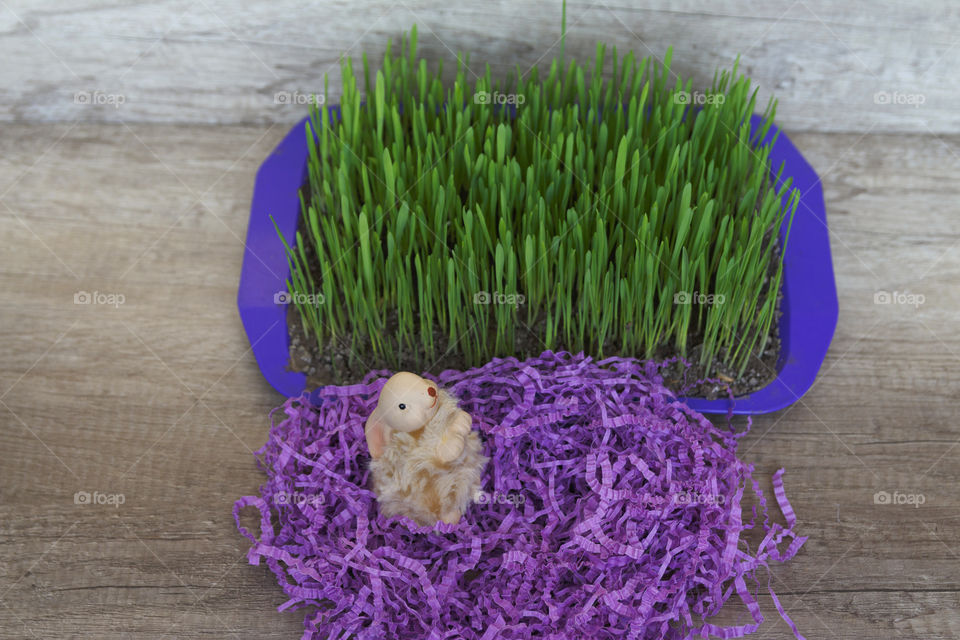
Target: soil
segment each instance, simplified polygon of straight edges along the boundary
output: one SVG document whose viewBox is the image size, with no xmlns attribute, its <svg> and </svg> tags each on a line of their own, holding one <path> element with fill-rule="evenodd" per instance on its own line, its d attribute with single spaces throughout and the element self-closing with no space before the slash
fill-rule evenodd
<svg viewBox="0 0 960 640">
<path fill-rule="evenodd" d="M 693 348 L 687 356 L 689 368 L 679 361 L 667 366 L 661 371 L 666 387 L 681 391 L 687 397 L 696 397 L 714 399 L 728 396 L 728 391 L 735 397 L 747 395 L 766 386 L 776 378 L 777 372 L 776 367 L 781 345 L 779 335 L 780 304 L 782 297 L 782 292 L 778 297 L 777 309 L 766 348 L 760 356 L 752 355 L 742 375 L 738 376 L 737 371 L 720 363 L 716 359 L 708 377 L 703 366 L 698 363 L 701 350 L 700 344 Z M 677 354 L 665 349 L 663 355 L 658 354 L 655 359 L 659 361 L 672 358 Z"/>
<path fill-rule="evenodd" d="M 447 337 L 438 331 L 434 332 L 434 343 L 443 355 L 432 363 L 424 361 L 422 354 L 399 352 L 396 366 L 374 355 L 367 338 L 363 336 L 342 336 L 321 346 L 315 338 L 306 335 L 295 305 L 288 306 L 287 321 L 290 344 L 290 361 L 287 369 L 306 374 L 308 390 L 330 384 L 351 384 L 359 381 L 372 370 L 401 370 L 441 372 L 448 369 L 463 370 L 470 368 L 461 353 L 449 347 Z M 655 361 L 668 363 L 661 370 L 666 386 L 687 397 L 714 399 L 730 395 L 743 396 L 766 386 L 777 377 L 776 366 L 780 351 L 779 322 L 781 315 L 782 289 L 777 292 L 776 311 L 767 345 L 761 356 L 752 355 L 742 375 L 720 363 L 723 353 L 717 355 L 708 376 L 704 366 L 698 363 L 702 347 L 699 335 L 688 335 L 688 344 L 694 345 L 683 360 L 676 358 L 679 354 L 669 346 L 660 347 L 652 356 Z M 515 354 L 537 355 L 547 349 L 540 336 L 545 334 L 545 319 L 541 318 L 530 326 L 520 323 L 515 327 Z M 316 283 L 323 277 L 309 244 L 305 243 L 308 264 Z M 780 257 L 777 245 L 764 286 L 773 278 Z M 387 311 L 385 334 L 390 335 L 397 323 L 395 314 Z M 621 355 L 612 342 L 604 345 L 604 356 Z M 309 188 L 304 184 L 303 195 L 309 199 Z M 561 346 L 554 351 L 567 350 Z"/>
<path fill-rule="evenodd" d="M 761 357 L 752 355 L 741 377 L 736 371 L 715 361 L 708 378 L 704 366 L 698 364 L 702 346 L 697 343 L 697 336 L 690 336 L 690 342 L 696 345 L 689 352 L 684 362 L 678 359 L 662 368 L 665 385 L 686 396 L 713 399 L 729 395 L 742 396 L 764 387 L 775 379 L 777 361 L 780 350 L 779 325 L 782 290 L 778 295 L 777 313 L 772 325 L 771 336 Z M 308 389 L 329 384 L 347 384 L 358 382 L 371 370 L 398 369 L 373 356 L 369 345 L 359 336 L 356 346 L 351 346 L 351 338 L 333 339 L 321 349 L 315 339 L 306 335 L 295 307 L 291 304 L 286 315 L 290 340 L 290 370 L 306 373 Z M 448 369 L 463 370 L 469 368 L 460 352 L 448 349 L 446 337 L 439 332 L 434 333 L 435 344 L 444 355 L 432 364 L 421 364 L 419 354 L 399 353 L 400 369 L 420 371 L 426 368 L 435 373 Z M 547 349 L 540 337 L 543 333 L 542 322 L 537 322 L 531 329 L 519 324 L 516 328 L 517 353 L 538 354 Z M 663 347 L 654 354 L 653 359 L 662 362 L 674 359 L 678 354 L 669 347 Z M 612 344 L 604 350 L 605 355 L 617 355 Z M 388 332 L 396 320 L 388 315 Z"/>
</svg>

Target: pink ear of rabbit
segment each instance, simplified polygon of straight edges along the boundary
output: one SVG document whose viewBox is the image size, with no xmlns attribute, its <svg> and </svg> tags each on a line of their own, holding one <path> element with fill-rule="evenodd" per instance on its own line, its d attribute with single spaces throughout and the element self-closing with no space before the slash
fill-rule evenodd
<svg viewBox="0 0 960 640">
<path fill-rule="evenodd" d="M 381 418 L 379 408 L 377 408 L 371 414 L 365 424 L 365 435 L 371 457 L 378 458 L 382 455 L 386 445 L 388 435 L 386 427 Z"/>
</svg>

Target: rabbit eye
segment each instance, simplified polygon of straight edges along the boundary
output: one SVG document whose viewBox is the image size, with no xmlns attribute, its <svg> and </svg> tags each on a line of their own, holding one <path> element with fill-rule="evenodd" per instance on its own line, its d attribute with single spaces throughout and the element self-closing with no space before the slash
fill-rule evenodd
<svg viewBox="0 0 960 640">
<path fill-rule="evenodd" d="M 406 409 L 406 405 L 404 403 L 400 403 L 399 405 L 399 409 L 401 410 L 405 410 Z"/>
</svg>

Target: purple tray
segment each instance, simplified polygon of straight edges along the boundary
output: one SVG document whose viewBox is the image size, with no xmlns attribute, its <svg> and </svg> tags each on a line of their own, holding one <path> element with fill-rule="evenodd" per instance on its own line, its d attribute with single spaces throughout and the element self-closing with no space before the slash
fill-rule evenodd
<svg viewBox="0 0 960 640">
<path fill-rule="evenodd" d="M 776 380 L 754 393 L 736 398 L 732 410 L 734 414 L 759 414 L 777 411 L 794 403 L 811 387 L 821 366 L 834 333 L 838 316 L 838 303 L 832 265 L 823 195 L 819 177 L 782 131 L 770 155 L 773 169 L 784 163 L 784 177 L 793 177 L 793 184 L 802 194 L 794 219 L 784 258 L 782 316 L 779 323 L 781 346 Z M 298 395 L 306 388 L 306 375 L 288 371 L 289 341 L 285 316 L 288 306 L 275 301 L 278 293 L 285 292 L 289 270 L 284 250 L 270 219 L 271 214 L 287 241 L 293 244 L 300 213 L 299 190 L 306 178 L 307 152 L 304 119 L 293 128 L 260 167 L 256 177 L 238 295 L 239 312 L 257 362 L 268 382 L 283 395 L 289 397 Z M 685 398 L 687 405 L 703 413 L 725 413 L 731 408 L 729 399 L 712 400 Z M 769 142 L 779 129 L 772 125 L 763 143 Z M 755 131 L 762 119 L 755 114 L 751 120 Z M 339 117 L 339 109 L 333 106 L 331 117 Z"/>
</svg>

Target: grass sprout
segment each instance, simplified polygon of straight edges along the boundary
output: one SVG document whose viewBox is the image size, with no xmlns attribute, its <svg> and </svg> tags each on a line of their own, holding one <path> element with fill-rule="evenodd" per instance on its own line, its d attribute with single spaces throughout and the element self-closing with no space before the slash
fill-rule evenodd
<svg viewBox="0 0 960 640">
<path fill-rule="evenodd" d="M 715 74 L 711 88 L 700 94 L 671 71 L 671 53 L 661 61 L 599 46 L 588 66 L 556 58 L 544 72 L 538 68 L 495 80 L 488 66 L 478 79 L 468 72 L 469 59 L 458 57 L 453 85 L 441 82 L 442 62 L 432 69 L 417 54 L 416 26 L 395 49 L 389 44 L 380 69 L 373 71 L 364 55 L 359 78 L 350 57 L 342 61 L 342 95 L 337 112 L 322 99 L 313 102 L 305 133 L 309 144 L 308 175 L 301 197 L 302 217 L 294 245 L 285 245 L 291 269 L 289 284 L 305 333 L 323 348 L 340 342 L 386 366 L 422 370 L 452 351 L 469 367 L 499 356 L 529 357 L 546 349 L 650 357 L 666 348 L 684 357 L 693 354 L 708 371 L 718 363 L 742 374 L 752 356 L 764 352 L 771 334 L 782 276 L 781 224 L 796 210 L 800 193 L 771 176 L 770 146 L 757 144 L 770 130 L 776 102 L 766 104 L 763 126 L 751 136 L 750 118 L 756 109 L 757 92 L 737 68 Z"/>
</svg>

